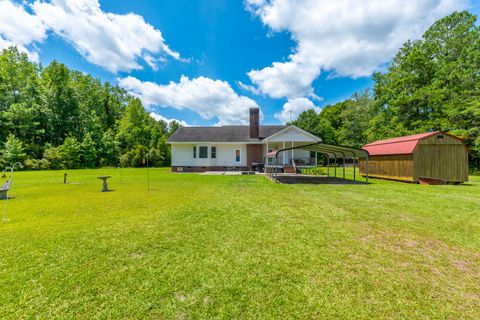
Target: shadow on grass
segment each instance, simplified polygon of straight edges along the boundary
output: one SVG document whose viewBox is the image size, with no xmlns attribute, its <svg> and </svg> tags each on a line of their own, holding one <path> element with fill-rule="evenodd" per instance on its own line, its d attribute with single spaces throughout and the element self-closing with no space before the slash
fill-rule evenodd
<svg viewBox="0 0 480 320">
<path fill-rule="evenodd" d="M 281 175 L 277 177 L 277 182 L 284 184 L 321 184 L 344 185 L 355 185 L 353 184 L 362 185 L 366 185 L 367 183 L 363 181 L 355 181 L 346 179 L 331 177 L 316 176 L 298 175 Z"/>
</svg>

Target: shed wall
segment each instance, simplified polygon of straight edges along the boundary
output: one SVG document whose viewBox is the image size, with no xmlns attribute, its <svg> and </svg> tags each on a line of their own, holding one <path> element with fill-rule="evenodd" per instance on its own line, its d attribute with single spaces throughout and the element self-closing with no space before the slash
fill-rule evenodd
<svg viewBox="0 0 480 320">
<path fill-rule="evenodd" d="M 402 181 L 413 182 L 414 180 L 413 155 L 386 155 L 384 156 L 371 156 L 369 159 L 369 177 L 396 180 Z M 365 159 L 360 159 L 359 165 L 360 173 L 365 176 Z"/>
<path fill-rule="evenodd" d="M 414 164 L 415 168 L 414 172 L 415 182 L 420 177 L 445 179 L 449 182 L 464 182 L 468 181 L 468 153 L 463 142 L 459 140 L 446 135 L 443 136 L 443 139 L 438 139 L 436 135 L 420 141 L 414 153 Z"/>
</svg>

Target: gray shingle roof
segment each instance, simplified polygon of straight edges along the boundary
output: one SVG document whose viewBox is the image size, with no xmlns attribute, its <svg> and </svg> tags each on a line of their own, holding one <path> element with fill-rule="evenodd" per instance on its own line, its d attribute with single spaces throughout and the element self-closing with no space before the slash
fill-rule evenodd
<svg viewBox="0 0 480 320">
<path fill-rule="evenodd" d="M 238 126 L 201 127 L 180 127 L 168 140 L 168 142 L 249 142 L 253 140 L 249 138 L 249 125 L 242 126 Z M 260 141 L 288 127 L 284 125 L 260 125 Z"/>
</svg>

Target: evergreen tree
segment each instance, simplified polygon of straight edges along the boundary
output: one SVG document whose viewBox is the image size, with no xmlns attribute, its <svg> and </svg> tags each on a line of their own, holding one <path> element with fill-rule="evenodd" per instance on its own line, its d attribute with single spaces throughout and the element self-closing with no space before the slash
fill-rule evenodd
<svg viewBox="0 0 480 320">
<path fill-rule="evenodd" d="M 24 151 L 23 143 L 16 137 L 11 133 L 7 138 L 6 142 L 4 144 L 4 149 L 2 153 L 3 162 L 7 165 L 10 166 L 17 162 L 21 162 L 22 163 L 25 159 L 26 155 Z"/>
</svg>

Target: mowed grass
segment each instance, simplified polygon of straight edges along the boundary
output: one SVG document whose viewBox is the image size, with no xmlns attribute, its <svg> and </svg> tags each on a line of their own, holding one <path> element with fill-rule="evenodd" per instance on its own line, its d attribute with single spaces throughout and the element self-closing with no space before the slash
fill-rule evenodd
<svg viewBox="0 0 480 320">
<path fill-rule="evenodd" d="M 459 319 L 480 319 L 480 177 L 471 177 L 471 183 L 460 186 L 425 186 L 371 179 L 371 185 L 277 185 L 262 176 L 209 176 L 194 174 L 171 174 L 168 169 L 150 169 L 150 191 L 147 190 L 147 169 L 123 169 L 123 184 L 118 169 L 68 171 L 69 184 L 63 185 L 63 171 L 21 172 L 15 174 L 12 195 L 17 197 L 9 202 L 9 222 L 0 226 L 0 319 L 36 318 L 41 319 L 142 318 L 165 319 L 321 319 L 329 318 L 360 319 L 384 318 Z M 101 193 L 100 175 L 112 175 L 109 185 L 115 192 Z"/>
</svg>

